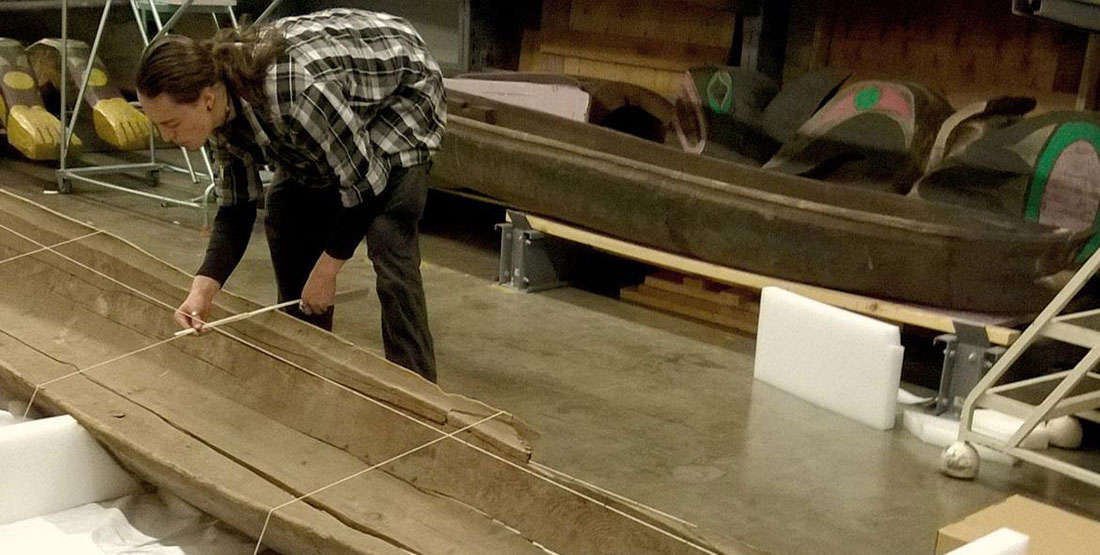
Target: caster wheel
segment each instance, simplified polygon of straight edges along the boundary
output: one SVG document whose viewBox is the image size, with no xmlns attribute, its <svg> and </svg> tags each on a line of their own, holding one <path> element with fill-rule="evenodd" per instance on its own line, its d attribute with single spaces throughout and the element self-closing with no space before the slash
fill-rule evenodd
<svg viewBox="0 0 1100 555">
<path fill-rule="evenodd" d="M 973 446 L 966 442 L 957 441 L 945 449 L 941 455 L 940 472 L 950 477 L 969 480 L 975 478 L 978 472 L 980 461 L 977 451 Z"/>
<path fill-rule="evenodd" d="M 161 183 L 159 181 L 161 172 L 159 169 L 149 170 L 149 176 L 152 186 L 157 186 Z"/>
<path fill-rule="evenodd" d="M 58 181 L 58 192 L 62 194 L 67 194 L 71 193 L 72 189 L 72 181 L 68 179 L 63 179 Z"/>
</svg>

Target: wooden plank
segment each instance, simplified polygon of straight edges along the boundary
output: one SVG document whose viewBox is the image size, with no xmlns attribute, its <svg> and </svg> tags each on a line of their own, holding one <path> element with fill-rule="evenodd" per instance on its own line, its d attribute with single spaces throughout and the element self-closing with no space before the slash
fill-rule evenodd
<svg viewBox="0 0 1100 555">
<path fill-rule="evenodd" d="M 41 390 L 35 403 L 48 414 L 70 414 L 111 451 L 125 466 L 153 484 L 168 489 L 189 503 L 251 537 L 258 536 L 269 509 L 294 499 L 288 492 L 185 432 L 174 427 L 149 410 L 83 377 L 75 377 Z M 274 514 L 265 541 L 266 545 L 284 553 L 315 554 L 408 553 L 391 544 L 348 527 L 329 514 L 306 503 L 296 503 Z M 72 371 L 71 367 L 34 350 L 5 334 L 0 333 L 0 348 L 4 353 L 4 360 L 0 362 L 0 381 L 6 389 L 18 395 L 29 396 L 35 383 L 42 383 L 47 375 L 62 375 Z"/>
<path fill-rule="evenodd" d="M 675 9 L 674 4 L 690 4 L 707 7 L 712 9 L 729 11 L 734 12 L 738 11 L 745 2 L 742 0 L 666 0 L 666 5 L 670 5 L 669 9 Z"/>
<path fill-rule="evenodd" d="M 550 62 L 549 58 L 556 58 L 560 63 L 560 57 L 543 54 L 540 49 L 541 38 L 540 31 L 529 29 L 524 31 L 521 46 L 521 50 L 518 71 L 530 73 L 536 72 L 560 73 L 560 66 L 556 72 L 549 68 Z"/>
<path fill-rule="evenodd" d="M 733 288 L 696 277 L 683 275 L 667 272 L 660 272 L 646 276 L 644 284 L 651 287 L 691 297 L 717 305 L 752 312 L 759 310 L 759 294 L 743 288 Z"/>
<path fill-rule="evenodd" d="M 570 24 L 571 0 L 542 0 L 542 9 L 540 29 L 544 31 L 568 29 Z"/>
<path fill-rule="evenodd" d="M 757 330 L 757 315 L 746 312 L 739 314 L 723 313 L 715 312 L 712 306 L 708 306 L 704 301 L 654 288 L 641 285 L 636 287 L 626 288 L 620 291 L 621 298 L 628 301 L 704 321 L 750 334 L 755 334 Z"/>
<path fill-rule="evenodd" d="M 758 314 L 746 309 L 713 303 L 708 300 L 666 289 L 651 286 L 643 283 L 632 288 L 639 293 L 654 298 L 667 300 L 671 302 L 675 302 L 687 308 L 720 316 L 739 318 L 745 318 L 754 322 Z"/>
<path fill-rule="evenodd" d="M 187 292 L 185 274 L 105 233 L 64 248 L 85 267 L 50 252 L 0 265 L 0 278 L 10 286 L 0 289 L 0 379 L 17 383 L 20 394 L 78 368 L 113 361 L 46 387 L 38 395 L 123 446 L 116 451 L 129 466 L 188 500 L 212 498 L 198 504 L 247 534 L 256 535 L 269 508 L 377 463 L 384 466 L 275 513 L 269 543 L 288 553 L 388 553 L 388 547 L 415 552 L 541 552 L 540 545 L 561 553 L 686 554 L 700 551 L 742 553 L 739 548 L 719 546 L 685 524 L 630 503 L 596 501 L 586 490 L 566 486 L 528 465 L 529 453 L 512 418 L 467 399 L 447 395 L 419 377 L 282 313 L 268 313 L 219 329 L 242 336 L 245 342 L 219 333 L 156 344 L 160 338 L 172 338 L 171 311 Z M 97 400 L 70 388 L 73 384 L 98 388 L 147 412 L 152 420 L 188 439 L 183 448 L 214 454 L 268 482 L 259 500 L 237 490 L 224 473 L 176 464 L 177 450 L 164 444 L 177 435 L 122 437 L 102 421 L 128 418 L 125 411 L 89 418 Z M 41 230 L 34 237 L 79 236 L 88 229 L 40 209 L 37 219 L 27 212 L 32 205 L 0 192 L 0 224 L 9 229 Z M 310 507 L 320 507 L 347 528 L 331 532 L 287 519 Z M 497 419 L 450 439 L 428 445 L 444 433 L 491 416 Z M 25 243 L 3 240 L 3 249 L 28 253 Z M 360 531 L 378 545 L 355 543 Z M 219 299 L 233 305 L 249 304 L 230 296 Z M 276 543 L 291 534 L 296 542 Z M 393 402 L 377 399 L 376 390 Z"/>
<path fill-rule="evenodd" d="M 669 99 L 673 99 L 683 79 L 683 73 L 679 72 L 574 58 L 564 58 L 563 63 L 564 73 L 577 76 L 598 78 L 629 83 L 649 89 Z"/>
<path fill-rule="evenodd" d="M 1100 36 L 1094 33 L 1089 36 L 1078 92 L 1076 110 L 1095 110 L 1100 107 Z"/>
<path fill-rule="evenodd" d="M 944 311 L 926 307 L 886 301 L 789 281 L 717 265 L 639 245 L 567 225 L 545 218 L 527 215 L 531 227 L 548 235 L 588 245 L 603 251 L 668 269 L 703 276 L 718 282 L 758 289 L 769 286 L 778 286 L 798 294 L 835 306 L 885 320 L 954 334 L 954 320 L 970 321 L 984 326 L 991 342 L 998 345 L 1009 345 L 1019 337 L 1019 331 L 1000 325 L 1002 318 L 975 313 Z"/>
<path fill-rule="evenodd" d="M 735 19 L 733 12 L 728 9 L 721 9 L 690 3 L 671 3 L 665 0 L 573 0 L 569 23 L 571 29 L 584 32 L 671 42 L 688 41 L 696 44 L 718 48 L 728 51 L 733 36 Z"/>
<path fill-rule="evenodd" d="M 728 47 L 716 47 L 677 41 L 618 36 L 572 31 L 545 31 L 541 35 L 540 52 L 560 56 L 680 72 L 701 65 L 724 65 L 728 55 Z"/>
<path fill-rule="evenodd" d="M 173 368 L 173 358 L 152 353 L 127 359 L 95 371 L 95 381 L 153 411 L 165 421 L 300 497 L 370 467 L 372 463 L 409 451 L 439 436 L 424 429 L 385 449 L 374 448 L 366 460 L 299 431 L 259 411 L 238 403 L 239 396 L 222 397 L 205 388 L 196 388 L 192 372 L 205 374 L 193 362 L 189 368 Z M 417 553 L 464 553 L 472 555 L 488 552 L 542 554 L 541 550 L 512 529 L 489 519 L 468 505 L 448 497 L 428 495 L 380 468 L 310 497 L 309 504 L 337 516 L 350 527 L 391 541 L 396 545 Z M 347 410 L 348 416 L 334 418 L 313 413 L 319 427 L 340 427 L 340 421 L 361 422 L 363 426 L 399 428 L 398 424 L 354 417 L 356 405 L 348 399 L 337 400 L 339 392 L 334 389 L 328 395 L 331 403 Z M 308 387 L 308 380 L 288 380 L 284 378 L 276 381 Z M 150 372 L 149 367 L 171 371 L 161 374 Z M 226 421 L 237 423 L 233 428 L 225 426 Z"/>
<path fill-rule="evenodd" d="M 818 12 L 820 17 L 832 17 L 835 23 L 822 43 L 831 43 L 827 51 L 827 65 L 852 72 L 856 78 L 889 78 L 914 80 L 947 91 L 949 95 L 958 90 L 981 92 L 984 97 L 1013 94 L 1045 96 L 1051 94 L 1076 93 L 1082 72 L 1085 34 L 1076 30 L 1012 15 L 998 0 L 948 0 L 933 4 L 914 2 L 875 4 L 834 2 L 827 15 Z"/>
</svg>

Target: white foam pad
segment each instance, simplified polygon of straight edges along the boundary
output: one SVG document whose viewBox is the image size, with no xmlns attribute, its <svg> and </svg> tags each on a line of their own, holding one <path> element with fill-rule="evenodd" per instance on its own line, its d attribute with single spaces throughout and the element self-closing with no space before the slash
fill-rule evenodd
<svg viewBox="0 0 1100 555">
<path fill-rule="evenodd" d="M 958 420 L 923 413 L 918 410 L 909 409 L 904 412 L 904 427 L 924 443 L 945 448 L 957 441 L 958 437 L 960 424 Z M 982 461 L 990 461 L 1011 466 L 1017 462 L 1016 458 L 994 450 L 981 445 L 974 445 Z"/>
<path fill-rule="evenodd" d="M 21 423 L 0 427 L 0 525 L 66 509 L 89 503 L 120 497 L 141 490 L 137 481 L 118 465 L 102 446 L 71 417 L 66 415 Z"/>
<path fill-rule="evenodd" d="M 947 555 L 1027 555 L 1029 547 L 1029 536 L 1007 528 L 1001 528 L 991 533 L 954 550 L 950 551 Z"/>
<path fill-rule="evenodd" d="M 975 432 L 1006 441 L 1023 426 L 1025 420 L 990 409 L 975 409 L 972 420 L 972 427 Z M 1019 447 L 1026 449 L 1048 449 L 1050 437 L 1045 424 L 1040 423 L 1024 440 Z"/>
<path fill-rule="evenodd" d="M 898 327 L 803 297 L 776 287 L 767 287 L 762 290 L 754 370 L 755 378 L 825 408 L 881 430 L 891 429 L 894 425 L 903 354 Z"/>
<path fill-rule="evenodd" d="M 7 555 L 49 554 L 78 555 L 132 554 L 155 555 L 201 554 L 206 555 L 252 555 L 256 543 L 237 533 L 229 531 L 209 517 L 162 491 L 157 494 L 130 495 L 110 501 L 93 503 L 0 526 L 0 553 Z"/>
<path fill-rule="evenodd" d="M 590 94 L 574 86 L 559 84 L 530 83 L 515 81 L 502 81 L 483 79 L 444 78 L 444 84 L 446 88 L 491 99 L 500 102 L 555 115 L 576 121 L 587 121 L 590 107 Z"/>
</svg>

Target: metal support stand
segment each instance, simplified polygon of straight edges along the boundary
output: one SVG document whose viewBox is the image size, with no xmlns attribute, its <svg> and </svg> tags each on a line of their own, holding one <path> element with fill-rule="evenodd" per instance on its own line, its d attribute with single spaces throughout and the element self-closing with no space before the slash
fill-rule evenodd
<svg viewBox="0 0 1100 555">
<path fill-rule="evenodd" d="M 545 235 L 531 227 L 524 214 L 510 210 L 507 213 L 508 222 L 495 225 L 501 232 L 501 244 L 499 270 L 499 283 L 523 292 L 534 292 L 563 286 L 567 284 L 567 277 L 571 263 L 567 252 L 571 247 L 567 241 Z"/>
<path fill-rule="evenodd" d="M 944 343 L 944 358 L 939 391 L 936 400 L 934 413 L 938 415 L 948 412 L 953 412 L 957 415 L 963 400 L 978 382 L 1005 352 L 1005 348 L 991 345 L 984 326 L 955 321 L 954 326 L 957 333 L 939 335 L 934 340 L 935 344 Z"/>
<path fill-rule="evenodd" d="M 1086 261 L 1065 286 L 979 381 L 967 396 L 962 408 L 958 441 L 943 453 L 941 471 L 953 477 L 969 479 L 977 475 L 979 463 L 978 455 L 972 444 L 982 445 L 1085 482 L 1100 487 L 1100 473 L 1056 457 L 1049 453 L 1022 448 L 1021 443 L 1042 422 L 1070 415 L 1100 423 L 1100 375 L 1094 371 L 1100 362 L 1100 310 L 1061 314 L 1076 296 L 1100 269 L 1100 250 Z M 1008 383 L 999 383 L 1024 352 L 1038 340 L 1044 337 L 1086 348 L 1087 352 L 1072 369 Z M 973 430 L 973 412 L 979 408 L 989 408 L 1020 418 L 1022 423 L 1009 439 L 999 439 Z"/>
</svg>

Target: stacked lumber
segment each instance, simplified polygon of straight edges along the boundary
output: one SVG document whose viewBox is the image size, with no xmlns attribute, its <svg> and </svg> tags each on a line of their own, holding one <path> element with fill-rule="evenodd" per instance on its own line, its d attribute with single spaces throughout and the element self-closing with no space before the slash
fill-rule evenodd
<svg viewBox="0 0 1100 555">
<path fill-rule="evenodd" d="M 647 276 L 642 284 L 621 289 L 620 298 L 626 301 L 669 312 L 748 334 L 756 334 L 759 309 L 759 292 L 751 289 L 731 286 L 666 270 L 660 270 Z"/>
<path fill-rule="evenodd" d="M 651 89 L 669 98 L 673 97 L 683 78 L 684 71 L 697 65 L 726 65 L 734 32 L 736 2 L 729 0 L 544 0 L 541 29 L 525 31 L 520 63 L 520 71 L 559 73 L 621 81 Z"/>
</svg>

